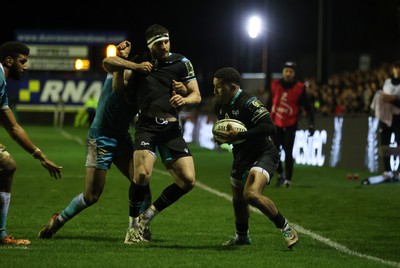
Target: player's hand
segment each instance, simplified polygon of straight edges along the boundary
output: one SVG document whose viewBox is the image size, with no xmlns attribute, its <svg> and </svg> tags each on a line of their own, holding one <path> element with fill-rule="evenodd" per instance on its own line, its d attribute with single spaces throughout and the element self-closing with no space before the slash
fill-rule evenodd
<svg viewBox="0 0 400 268">
<path fill-rule="evenodd" d="M 170 99 L 170 104 L 171 104 L 173 108 L 178 108 L 184 106 L 186 103 L 186 99 L 179 94 L 178 94 L 174 91 L 172 91 L 172 97 Z"/>
<path fill-rule="evenodd" d="M 235 130 L 229 122 L 227 125 L 227 130 L 228 130 L 227 134 L 228 142 L 231 143 L 232 143 L 238 140 L 238 133 L 239 133 L 236 129 Z"/>
<path fill-rule="evenodd" d="M 153 64 L 151 62 L 145 61 L 141 63 L 137 63 L 135 66 L 134 70 L 139 72 L 147 74 L 148 73 L 150 73 L 153 67 Z"/>
<path fill-rule="evenodd" d="M 43 159 L 39 161 L 41 161 L 41 165 L 49 171 L 50 175 L 56 179 L 60 179 L 62 178 L 62 174 L 61 172 L 62 166 L 59 166 L 57 165 L 53 162 L 46 158 Z"/>
<path fill-rule="evenodd" d="M 186 96 L 187 94 L 187 89 L 185 85 L 181 82 L 175 81 L 177 80 L 172 80 L 172 91 L 175 91 L 176 93 L 181 95 L 182 96 Z"/>
<path fill-rule="evenodd" d="M 232 127 L 232 125 L 228 123 L 227 126 L 227 131 L 218 131 L 216 137 L 213 139 L 220 143 L 226 143 L 231 144 L 236 141 L 238 140 L 237 134 L 238 136 L 238 131 Z"/>
<path fill-rule="evenodd" d="M 129 55 L 131 48 L 131 43 L 128 41 L 124 41 L 122 42 L 116 46 L 117 50 L 117 55 L 125 59 L 127 59 Z"/>
</svg>

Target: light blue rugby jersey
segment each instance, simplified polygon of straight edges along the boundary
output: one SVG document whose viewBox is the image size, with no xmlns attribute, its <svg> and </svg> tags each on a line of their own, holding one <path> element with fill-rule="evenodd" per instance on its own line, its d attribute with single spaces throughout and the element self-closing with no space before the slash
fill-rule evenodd
<svg viewBox="0 0 400 268">
<path fill-rule="evenodd" d="M 1 110 L 5 110 L 9 109 L 8 98 L 8 96 L 6 90 L 6 85 L 7 85 L 5 77 L 4 70 L 4 69 L 0 62 L 0 70 L 1 68 L 0 75 L 0 108 Z"/>
<path fill-rule="evenodd" d="M 112 74 L 107 74 L 98 103 L 94 120 L 90 128 L 96 128 L 104 134 L 114 137 L 125 136 L 129 131 L 130 126 L 134 118 L 138 111 L 136 102 L 129 104 L 127 101 L 124 93 L 118 93 L 113 91 L 112 86 Z"/>
</svg>

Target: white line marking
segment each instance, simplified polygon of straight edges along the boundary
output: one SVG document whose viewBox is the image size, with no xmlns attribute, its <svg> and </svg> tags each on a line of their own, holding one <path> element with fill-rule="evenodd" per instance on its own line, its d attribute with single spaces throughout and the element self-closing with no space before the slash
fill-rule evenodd
<svg viewBox="0 0 400 268">
<path fill-rule="evenodd" d="M 73 140 L 77 142 L 78 144 L 83 145 L 84 145 L 84 141 L 79 137 L 74 135 L 69 134 L 69 133 L 62 129 L 57 129 L 58 132 L 60 132 L 60 134 L 64 137 L 69 140 Z"/>
<path fill-rule="evenodd" d="M 363 258 L 383 264 L 389 265 L 395 267 L 400 267 L 400 263 L 392 261 L 385 260 L 372 256 L 364 254 L 348 249 L 347 247 L 340 244 L 329 239 L 314 233 L 309 230 L 305 229 L 296 223 L 290 222 L 291 225 L 299 232 L 309 236 L 314 239 L 335 249 L 341 252 L 358 257 Z M 196 180 L 196 186 L 201 189 L 230 201 L 233 200 L 231 196 L 225 193 L 216 190 Z M 82 145 L 84 144 L 82 139 L 76 136 L 70 134 L 63 130 L 60 130 L 61 134 L 68 139 L 71 139 L 76 141 Z M 158 169 L 152 170 L 166 176 L 170 176 L 170 174 L 166 171 Z M 250 207 L 251 211 L 263 215 L 259 210 L 253 207 Z"/>
<path fill-rule="evenodd" d="M 299 232 L 309 236 L 314 239 L 335 249 L 341 252 L 358 257 L 363 258 L 383 264 L 389 265 L 395 267 L 400 267 L 400 263 L 392 261 L 385 260 L 372 256 L 360 253 L 352 250 L 340 244 L 329 239 L 314 233 L 309 230 L 307 230 L 299 225 L 291 222 L 289 223 Z M 216 190 L 196 180 L 196 186 L 208 192 L 223 198 L 229 201 L 232 201 L 232 197 L 225 193 Z M 163 175 L 170 176 L 170 174 L 166 171 L 156 169 L 153 170 Z M 263 215 L 259 210 L 253 207 L 250 207 L 251 211 Z"/>
</svg>

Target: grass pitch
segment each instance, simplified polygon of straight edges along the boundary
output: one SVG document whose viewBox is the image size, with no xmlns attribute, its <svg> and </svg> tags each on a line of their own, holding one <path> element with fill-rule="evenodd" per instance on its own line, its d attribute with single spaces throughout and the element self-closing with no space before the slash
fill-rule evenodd
<svg viewBox="0 0 400 268">
<path fill-rule="evenodd" d="M 230 199 L 229 173 L 232 157 L 227 151 L 212 151 L 191 146 L 195 161 L 198 184 L 192 191 L 152 220 L 152 242 L 126 246 L 123 242 L 128 222 L 128 182 L 114 167 L 109 171 L 105 188 L 99 202 L 70 221 L 50 240 L 37 239 L 37 233 L 53 214 L 65 208 L 72 198 L 84 190 L 85 137 L 87 129 L 65 128 L 65 132 L 46 126 L 24 126 L 32 139 L 51 160 L 63 166 L 63 180 L 54 180 L 40 164 L 11 140 L 3 129 L 1 135 L 2 141 L 16 160 L 18 165 L 14 181 L 7 225 L 8 234 L 12 234 L 17 238 L 29 238 L 33 244 L 26 246 L 0 246 L 0 261 L 6 267 L 364 267 L 400 267 L 399 240 L 400 183 L 361 186 L 360 180 L 372 174 L 365 170 L 351 170 L 322 167 L 295 166 L 292 189 L 277 188 L 275 176 L 263 193 L 273 200 L 281 212 L 299 231 L 300 243 L 292 250 L 287 249 L 282 235 L 266 217 L 253 209 L 250 221 L 250 235 L 253 241 L 252 245 L 225 249 L 221 244 L 234 235 L 233 211 Z M 154 199 L 172 181 L 161 164 L 157 162 L 151 183 Z M 346 179 L 347 173 L 359 173 L 361 179 L 357 181 Z"/>
</svg>

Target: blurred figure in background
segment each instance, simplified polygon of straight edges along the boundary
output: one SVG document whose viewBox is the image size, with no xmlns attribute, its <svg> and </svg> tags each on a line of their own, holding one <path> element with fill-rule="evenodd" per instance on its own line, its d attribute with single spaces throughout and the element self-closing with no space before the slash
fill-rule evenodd
<svg viewBox="0 0 400 268">
<path fill-rule="evenodd" d="M 382 97 L 384 102 L 389 104 L 391 108 L 391 114 L 392 118 L 391 120 L 391 124 L 387 124 L 381 121 L 379 127 L 380 139 L 381 147 L 388 146 L 390 145 L 392 132 L 394 133 L 397 146 L 400 146 L 400 61 L 396 61 L 393 65 L 391 69 L 391 73 L 388 79 L 386 79 L 383 88 L 383 93 Z M 384 155 L 382 156 L 384 171 L 384 175 L 385 179 L 393 180 L 397 172 L 391 169 L 390 160 L 391 155 Z"/>
<path fill-rule="evenodd" d="M 314 133 L 314 112 L 307 95 L 305 85 L 303 82 L 299 81 L 295 78 L 297 63 L 290 61 L 284 63 L 282 71 L 282 79 L 277 79 L 272 81 L 266 107 L 270 111 L 272 119 L 277 129 L 277 133 L 271 136 L 278 150 L 284 149 L 285 157 L 284 169 L 281 160 L 277 170 L 278 177 L 277 186 L 284 184 L 287 188 L 291 186 L 291 182 L 293 173 L 294 160 L 292 154 L 296 132 L 298 128 L 298 123 L 301 118 L 301 108 L 303 108 L 306 113 L 308 120 L 308 130 L 311 137 Z"/>
<path fill-rule="evenodd" d="M 84 103 L 84 107 L 77 112 L 76 117 L 75 115 L 74 127 L 90 127 L 94 120 L 98 103 L 98 99 L 96 98 L 94 93 L 93 93 L 88 96 L 88 97 Z"/>
<path fill-rule="evenodd" d="M 379 118 L 380 149 L 380 153 L 383 163 L 383 174 L 380 176 L 376 176 L 363 180 L 361 184 L 376 184 L 382 182 L 391 182 L 400 180 L 398 170 L 392 170 L 390 158 L 394 155 L 396 155 L 396 149 L 390 146 L 392 133 L 395 135 L 395 140 L 398 148 L 400 145 L 400 61 L 396 61 L 391 68 L 391 75 L 384 81 L 383 90 L 378 90 L 375 95 L 371 105 L 371 109 L 375 110 L 376 117 Z"/>
</svg>

